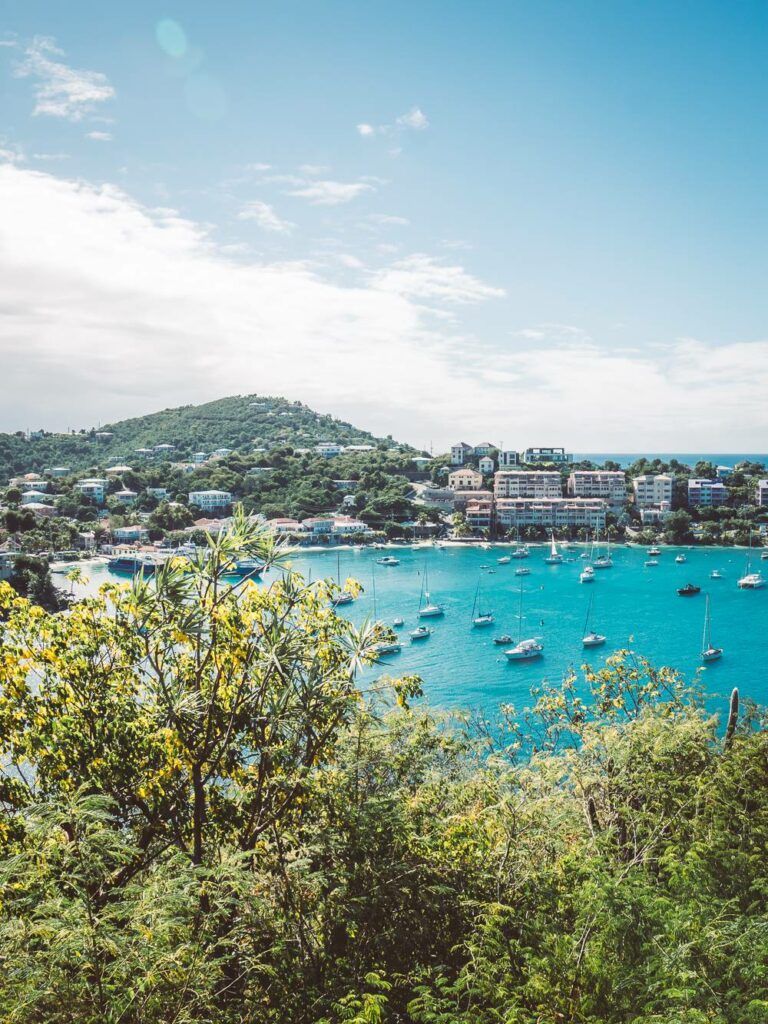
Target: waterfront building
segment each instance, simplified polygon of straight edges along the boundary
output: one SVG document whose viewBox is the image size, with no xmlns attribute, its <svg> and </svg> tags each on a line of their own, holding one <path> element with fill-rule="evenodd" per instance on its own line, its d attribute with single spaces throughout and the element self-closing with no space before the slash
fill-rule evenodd
<svg viewBox="0 0 768 1024">
<path fill-rule="evenodd" d="M 515 529 L 526 526 L 533 526 L 546 529 L 575 528 L 585 527 L 591 530 L 603 530 L 606 523 L 607 505 L 601 498 L 554 497 L 550 498 L 496 498 L 496 519 L 499 524 L 508 528 Z"/>
<path fill-rule="evenodd" d="M 758 506 L 764 507 L 768 506 L 768 479 L 763 479 L 758 481 L 756 492 L 756 502 Z"/>
<path fill-rule="evenodd" d="M 667 503 L 666 507 L 662 506 L 657 508 L 645 508 L 640 510 L 640 518 L 643 526 L 650 525 L 661 525 L 670 513 L 670 508 Z"/>
<path fill-rule="evenodd" d="M 567 484 L 568 494 L 574 497 L 595 498 L 603 498 L 614 514 L 620 514 L 623 510 L 627 500 L 626 483 L 626 474 L 622 471 L 608 471 L 604 470 L 590 471 L 575 470 L 571 472 Z"/>
<path fill-rule="evenodd" d="M 489 490 L 481 489 L 477 490 L 457 491 L 453 492 L 453 508 L 458 511 L 465 509 L 470 504 L 480 502 L 488 502 L 492 503 L 494 498 L 493 493 Z"/>
<path fill-rule="evenodd" d="M 565 449 L 561 447 L 529 447 L 524 451 L 522 461 L 526 464 L 548 463 L 559 464 L 566 464 L 572 462 L 572 454 L 566 453 Z"/>
<path fill-rule="evenodd" d="M 221 490 L 202 490 L 200 491 L 190 491 L 189 496 L 189 503 L 195 505 L 204 511 L 209 511 L 227 508 L 232 504 L 233 499 L 233 495 L 229 492 Z"/>
<path fill-rule="evenodd" d="M 287 535 L 302 532 L 302 527 L 300 522 L 295 519 L 284 517 L 267 520 L 267 525 L 276 535 Z"/>
<path fill-rule="evenodd" d="M 148 531 L 143 525 L 128 525 L 114 528 L 111 532 L 114 540 L 123 543 L 140 543 L 148 540 Z"/>
<path fill-rule="evenodd" d="M 635 477 L 632 482 L 635 504 L 639 510 L 650 508 L 662 508 L 665 504 L 670 508 L 672 503 L 673 483 L 672 477 L 666 474 L 648 474 Z"/>
<path fill-rule="evenodd" d="M 721 506 L 727 501 L 729 492 L 721 480 L 712 480 L 700 478 L 693 478 L 688 481 L 688 507 L 697 507 L 708 508 Z"/>
<path fill-rule="evenodd" d="M 421 491 L 421 497 L 425 504 L 430 505 L 441 506 L 450 505 L 454 499 L 454 492 L 452 488 L 434 483 L 427 483 Z"/>
<path fill-rule="evenodd" d="M 483 485 L 483 474 L 470 467 L 467 467 L 450 473 L 448 479 L 449 487 L 455 491 L 480 490 Z"/>
<path fill-rule="evenodd" d="M 556 471 L 501 470 L 496 472 L 494 479 L 494 491 L 496 498 L 554 498 L 562 496 L 562 482 L 560 473 Z"/>
<path fill-rule="evenodd" d="M 489 492 L 487 498 L 477 498 L 477 492 L 474 492 L 472 497 L 467 503 L 464 513 L 467 524 L 474 530 L 479 529 L 488 529 L 491 525 L 493 517 L 494 505 L 493 499 Z"/>
</svg>

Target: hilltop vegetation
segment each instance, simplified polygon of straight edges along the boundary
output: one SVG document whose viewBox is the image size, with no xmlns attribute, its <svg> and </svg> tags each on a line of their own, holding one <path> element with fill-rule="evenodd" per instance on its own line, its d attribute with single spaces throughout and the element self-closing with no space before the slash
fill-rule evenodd
<svg viewBox="0 0 768 1024">
<path fill-rule="evenodd" d="M 277 558 L 269 539 L 241 517 L 192 570 L 170 565 L 155 578 L 73 606 L 65 616 L 44 614 L 0 584 L 0 620 L 5 676 L 0 699 L 0 880 L 0 1018 L 19 1024 L 167 1024 L 633 1024 L 763 1024 L 768 1013 L 768 894 L 764 872 L 768 835 L 768 734 L 763 711 L 731 708 L 727 732 L 676 676 L 624 651 L 602 670 L 543 691 L 527 716 L 507 708 L 501 722 L 468 726 L 411 706 L 419 680 L 377 681 L 361 691 L 359 669 L 383 634 L 375 627 L 358 632 L 328 606 L 334 588 L 287 573 L 269 588 L 221 586 L 226 565 L 241 554 Z"/>
<path fill-rule="evenodd" d="M 68 434 L 46 434 L 28 439 L 22 434 L 0 434 L 0 484 L 17 474 L 61 465 L 80 470 L 122 462 L 134 465 L 136 450 L 163 444 L 173 445 L 172 458 L 184 459 L 200 449 L 209 452 L 221 447 L 250 450 L 255 447 L 282 444 L 310 447 L 321 441 L 376 445 L 380 439 L 345 422 L 315 412 L 299 402 L 290 402 L 282 398 L 249 395 L 228 397 L 201 405 L 188 405 Z M 109 434 L 113 436 L 99 439 L 96 434 Z"/>
</svg>

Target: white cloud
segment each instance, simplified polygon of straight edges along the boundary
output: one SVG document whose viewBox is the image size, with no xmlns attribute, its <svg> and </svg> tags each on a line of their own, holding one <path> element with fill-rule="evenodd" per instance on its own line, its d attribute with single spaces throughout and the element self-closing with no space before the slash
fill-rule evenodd
<svg viewBox="0 0 768 1024">
<path fill-rule="evenodd" d="M 509 336 L 492 346 L 423 312 L 423 301 L 440 310 L 501 295 L 461 267 L 446 265 L 424 255 L 407 257 L 353 287 L 343 287 L 302 262 L 266 262 L 239 251 L 237 260 L 224 254 L 201 227 L 171 211 L 148 211 L 114 186 L 97 188 L 12 164 L 0 166 L 0 358 L 3 368 L 2 429 L 17 429 L 33 423 L 52 428 L 83 425 L 228 394 L 258 391 L 298 398 L 382 433 L 444 448 L 459 435 L 504 438 L 511 446 L 558 442 L 580 451 L 750 450 L 768 431 L 768 340 L 711 345 L 689 337 L 641 352 L 603 347 L 578 326 L 557 338 Z"/>
<path fill-rule="evenodd" d="M 386 136 L 397 135 L 408 130 L 422 131 L 429 127 L 429 120 L 419 107 L 414 106 L 407 112 L 397 117 L 393 124 L 387 123 L 377 125 L 366 122 L 356 124 L 357 133 L 363 137 Z M 401 149 L 397 148 L 389 151 L 391 155 L 399 155 Z"/>
<path fill-rule="evenodd" d="M 304 164 L 299 167 L 301 173 L 310 177 L 314 177 L 326 173 L 330 170 L 329 166 L 309 164 Z"/>
<path fill-rule="evenodd" d="M 374 213 L 367 216 L 366 220 L 375 225 L 386 226 L 407 226 L 411 223 L 407 218 L 395 215 L 381 214 Z"/>
<path fill-rule="evenodd" d="M 306 182 L 300 187 L 288 192 L 289 195 L 306 199 L 313 205 L 324 205 L 333 206 L 347 203 L 364 194 L 375 190 L 373 185 L 366 182 L 340 182 L 329 180 L 317 180 L 319 181 Z"/>
<path fill-rule="evenodd" d="M 238 214 L 239 219 L 255 221 L 260 228 L 269 232 L 286 234 L 290 232 L 295 225 L 279 217 L 270 204 L 256 199 L 247 203 Z"/>
<path fill-rule="evenodd" d="M 25 59 L 17 67 L 15 72 L 18 77 L 31 77 L 36 79 L 34 114 L 52 116 L 76 122 L 90 114 L 96 105 L 113 98 L 115 93 L 106 76 L 100 72 L 75 69 L 53 58 L 64 55 L 52 39 L 45 37 L 36 37 L 25 51 Z"/>
<path fill-rule="evenodd" d="M 86 133 L 86 137 L 95 141 L 112 141 L 113 136 L 110 132 L 100 131 L 93 131 Z"/>
<path fill-rule="evenodd" d="M 410 111 L 398 117 L 396 123 L 402 127 L 409 128 L 416 130 L 423 130 L 429 127 L 429 121 L 422 111 L 418 107 L 414 106 Z"/>
<path fill-rule="evenodd" d="M 486 299 L 503 297 L 504 291 L 486 284 L 467 272 L 462 267 L 446 265 L 425 254 L 418 253 L 397 261 L 373 276 L 373 286 L 384 291 L 390 291 L 413 299 L 440 300 L 454 304 L 471 303 Z"/>
</svg>

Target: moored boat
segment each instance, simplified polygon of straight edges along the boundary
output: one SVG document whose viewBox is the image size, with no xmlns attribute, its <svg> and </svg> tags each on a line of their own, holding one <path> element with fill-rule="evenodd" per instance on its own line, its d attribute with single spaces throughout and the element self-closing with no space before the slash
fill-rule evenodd
<svg viewBox="0 0 768 1024">
<path fill-rule="evenodd" d="M 426 626 L 419 626 L 412 630 L 409 635 L 412 642 L 428 638 L 431 634 L 430 628 Z"/>
<path fill-rule="evenodd" d="M 677 589 L 677 595 L 686 597 L 694 596 L 700 593 L 701 588 L 691 583 L 689 583 Z"/>
</svg>

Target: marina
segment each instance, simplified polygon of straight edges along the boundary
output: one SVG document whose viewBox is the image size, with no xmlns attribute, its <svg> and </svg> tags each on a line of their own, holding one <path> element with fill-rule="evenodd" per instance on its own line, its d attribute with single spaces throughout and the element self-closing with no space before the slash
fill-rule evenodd
<svg viewBox="0 0 768 1024">
<path fill-rule="evenodd" d="M 557 682 L 570 670 L 587 662 L 597 668 L 616 650 L 629 647 L 656 666 L 670 665 L 690 679 L 702 669 L 705 689 L 719 695 L 738 685 L 743 695 L 765 701 L 768 687 L 768 588 L 740 588 L 748 552 L 737 548 L 661 548 L 649 567 L 646 547 L 611 547 L 612 571 L 595 574 L 589 587 L 579 584 L 584 567 L 579 546 L 564 550 L 561 563 L 546 563 L 552 543 L 529 546 L 525 577 L 516 575 L 514 562 L 498 562 L 514 550 L 500 545 L 491 554 L 480 546 L 397 547 L 398 566 L 379 568 L 380 549 L 360 548 L 290 554 L 289 565 L 309 578 L 358 579 L 364 589 L 357 599 L 339 606 L 339 612 L 358 624 L 374 617 L 374 571 L 376 617 L 386 625 L 403 628 L 406 643 L 385 653 L 372 674 L 418 673 L 423 679 L 426 698 L 436 707 L 473 707 L 491 715 L 501 703 L 528 704 L 531 686 Z M 717 644 L 725 653 L 702 666 L 702 625 L 708 593 L 716 610 Z M 105 562 L 83 564 L 90 592 L 109 579 L 128 580 L 131 576 L 111 574 Z M 505 655 L 520 639 L 535 638 L 545 648 L 534 657 L 511 659 Z M 492 611 L 492 628 L 477 628 L 473 620 Z M 701 590 L 682 601 L 677 593 L 690 583 Z M 269 585 L 280 570 L 266 571 L 256 584 Z M 519 624 L 521 583 L 523 589 L 522 632 Z M 590 600 L 600 612 L 588 620 Z M 760 565 L 760 552 L 753 551 L 753 563 Z M 414 631 L 429 621 L 428 631 Z M 594 630 L 593 643 L 583 643 Z"/>
</svg>

